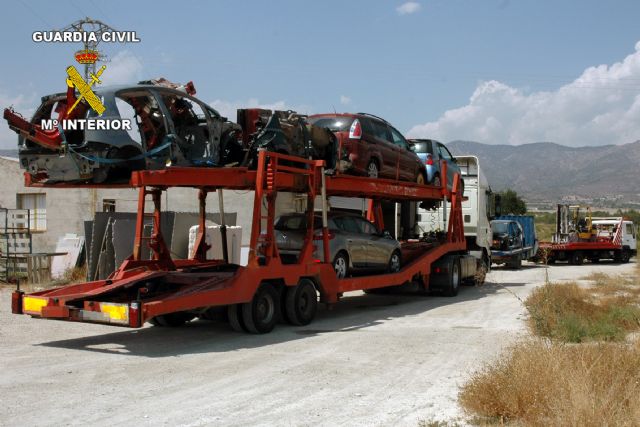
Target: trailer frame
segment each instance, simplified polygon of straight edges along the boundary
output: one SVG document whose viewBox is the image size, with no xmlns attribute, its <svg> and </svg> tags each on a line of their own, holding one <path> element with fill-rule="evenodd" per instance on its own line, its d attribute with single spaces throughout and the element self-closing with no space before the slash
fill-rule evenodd
<svg viewBox="0 0 640 427">
<path fill-rule="evenodd" d="M 317 302 L 310 294 L 312 288 L 319 293 L 320 302 L 330 305 L 337 303 L 345 292 L 374 289 L 416 282 L 426 290 L 430 289 L 430 275 L 454 275 L 448 269 L 468 268 L 461 210 L 460 178 L 457 174 L 450 191 L 445 180 L 440 187 L 400 181 L 343 175 L 325 176 L 324 161 L 307 159 L 261 150 L 256 171 L 243 168 L 217 168 L 171 167 L 161 170 L 136 171 L 132 174 L 130 185 L 139 189 L 138 209 L 133 253 L 108 279 L 70 285 L 27 294 L 17 289 L 12 296 L 12 312 L 42 318 L 108 324 L 137 328 L 148 321 L 164 327 L 182 323 L 215 307 L 227 306 L 230 324 L 236 329 L 254 333 L 270 332 L 280 314 L 271 312 L 274 307 L 292 324 L 307 324 Z M 428 242 L 405 242 L 410 259 L 398 272 L 337 279 L 328 255 L 327 196 L 363 197 L 370 199 L 367 217 L 383 229 L 381 201 L 451 200 L 451 207 L 447 230 L 439 239 Z M 225 247 L 222 260 L 205 260 L 208 247 L 205 239 L 206 198 L 208 193 L 217 191 L 222 218 L 224 208 L 223 193 L 227 189 L 255 190 L 248 262 L 245 267 L 229 263 Z M 186 260 L 173 259 L 163 239 L 160 229 L 162 191 L 172 187 L 190 187 L 199 189 L 199 227 L 193 252 Z M 275 205 L 278 193 L 284 191 L 307 194 L 307 230 L 303 247 L 296 263 L 282 263 L 274 235 Z M 314 235 L 315 201 L 318 196 L 322 203 L 322 238 L 324 245 L 323 260 L 313 259 L 314 243 L 319 237 Z M 144 219 L 150 216 L 154 221 L 153 233 L 147 237 L 143 235 Z M 142 259 L 144 243 L 152 250 L 151 260 Z M 145 212 L 146 199 L 150 197 L 153 204 L 153 213 Z M 431 271 L 436 262 L 447 266 Z M 457 288 L 444 291 L 454 296 Z"/>
</svg>

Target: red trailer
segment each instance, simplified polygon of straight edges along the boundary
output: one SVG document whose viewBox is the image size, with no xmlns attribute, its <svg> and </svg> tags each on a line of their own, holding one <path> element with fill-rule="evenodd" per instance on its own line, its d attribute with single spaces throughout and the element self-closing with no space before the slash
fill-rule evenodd
<svg viewBox="0 0 640 427">
<path fill-rule="evenodd" d="M 477 279 L 475 258 L 467 254 L 461 211 L 461 196 L 458 192 L 459 178 L 457 174 L 451 192 L 445 182 L 439 187 L 389 180 L 341 175 L 325 176 L 323 162 L 262 151 L 255 171 L 244 168 L 185 168 L 171 167 L 163 170 L 134 172 L 130 185 L 139 188 L 139 197 L 134 252 L 108 279 L 78 284 L 27 294 L 17 289 L 12 296 L 12 312 L 39 318 L 110 324 L 138 328 L 148 321 L 157 326 L 177 326 L 196 317 L 205 317 L 213 310 L 225 309 L 232 328 L 253 333 L 270 332 L 281 317 L 293 325 L 306 325 L 313 320 L 319 301 L 329 305 L 337 303 L 346 291 L 371 290 L 413 282 L 425 290 L 439 289 L 447 295 L 456 295 L 461 281 Z M 403 266 L 399 272 L 337 279 L 329 258 L 327 220 L 327 196 L 361 197 L 371 199 L 368 217 L 383 229 L 381 201 L 451 200 L 451 207 L 447 231 L 431 238 L 402 243 Z M 226 248 L 222 248 L 223 260 L 206 260 L 205 219 L 207 192 L 218 192 L 220 217 L 224 218 L 223 192 L 227 189 L 255 191 L 248 263 L 245 267 L 229 263 Z M 161 195 L 169 187 L 199 188 L 200 224 L 195 248 L 189 259 L 173 259 L 160 231 Z M 303 248 L 296 262 L 283 264 L 274 237 L 275 204 L 279 191 L 306 194 L 308 227 Z M 320 199 L 322 207 L 322 236 L 314 235 L 315 202 Z M 324 239 L 324 260 L 313 259 L 314 242 Z M 143 235 L 144 218 L 151 216 L 154 223 L 152 236 Z M 152 249 L 152 259 L 141 259 L 145 243 Z M 154 204 L 154 213 L 145 213 L 145 202 L 150 197 Z M 221 224 L 223 243 L 225 225 Z"/>
</svg>

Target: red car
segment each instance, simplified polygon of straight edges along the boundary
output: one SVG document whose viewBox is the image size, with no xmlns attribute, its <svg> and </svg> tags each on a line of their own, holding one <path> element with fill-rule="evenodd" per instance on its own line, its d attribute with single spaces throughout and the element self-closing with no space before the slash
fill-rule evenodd
<svg viewBox="0 0 640 427">
<path fill-rule="evenodd" d="M 337 164 L 337 171 L 353 174 L 415 182 L 423 184 L 425 180 L 425 167 L 402 134 L 383 119 L 369 114 L 361 113 L 332 113 L 312 115 L 308 119 L 309 123 L 319 127 L 324 127 L 334 132 L 338 139 L 339 154 Z"/>
</svg>

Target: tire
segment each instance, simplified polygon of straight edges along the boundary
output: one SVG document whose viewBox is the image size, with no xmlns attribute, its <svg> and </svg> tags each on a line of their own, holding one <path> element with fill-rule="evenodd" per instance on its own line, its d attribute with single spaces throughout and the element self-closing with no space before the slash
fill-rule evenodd
<svg viewBox="0 0 640 427">
<path fill-rule="evenodd" d="M 367 166 L 367 170 L 366 170 L 368 178 L 378 178 L 379 176 L 379 168 L 378 164 L 376 160 L 370 160 Z"/>
<path fill-rule="evenodd" d="M 291 324 L 297 326 L 304 326 L 310 324 L 313 320 L 317 312 L 318 300 L 314 283 L 308 279 L 301 279 L 297 285 L 286 289 L 285 309 L 287 321 Z"/>
<path fill-rule="evenodd" d="M 575 265 L 582 265 L 584 261 L 584 254 L 580 251 L 575 251 L 571 254 L 570 259 L 570 264 Z"/>
<path fill-rule="evenodd" d="M 239 332 L 248 332 L 243 319 L 241 306 L 244 304 L 234 304 L 228 306 L 227 313 L 228 320 L 230 325 L 234 331 Z"/>
<path fill-rule="evenodd" d="M 454 258 L 451 264 L 450 273 L 449 272 L 448 282 L 444 290 L 445 296 L 452 297 L 456 296 L 458 294 L 461 280 L 459 258 Z"/>
<path fill-rule="evenodd" d="M 482 259 L 478 259 L 476 273 L 474 274 L 473 283 L 476 286 L 480 286 L 484 284 L 486 279 L 486 275 L 489 270 L 488 266 L 489 264 L 486 256 L 483 255 Z"/>
<path fill-rule="evenodd" d="M 181 326 L 195 318 L 196 316 L 193 314 L 185 312 L 178 312 L 174 313 L 170 313 L 154 317 L 155 318 L 150 319 L 150 323 L 155 326 L 164 327 L 177 327 Z"/>
<path fill-rule="evenodd" d="M 343 251 L 341 251 L 336 254 L 332 264 L 334 269 L 336 273 L 337 278 L 340 279 L 347 277 L 349 272 L 349 259 L 347 253 Z"/>
<path fill-rule="evenodd" d="M 400 251 L 396 249 L 397 250 L 394 250 L 390 257 L 387 269 L 388 274 L 389 273 L 395 273 L 401 270 L 401 255 Z"/>
<path fill-rule="evenodd" d="M 279 319 L 280 309 L 280 299 L 277 290 L 270 284 L 264 284 L 259 287 L 250 303 L 242 304 L 242 317 L 247 331 L 254 334 L 264 334 L 272 331 Z"/>
<path fill-rule="evenodd" d="M 628 263 L 630 259 L 631 255 L 629 251 L 627 249 L 623 249 L 621 252 L 620 257 L 620 262 L 624 263 Z"/>
<path fill-rule="evenodd" d="M 517 255 L 512 258 L 508 264 L 509 268 L 517 270 L 521 268 L 522 264 L 522 259 L 520 255 Z"/>
</svg>

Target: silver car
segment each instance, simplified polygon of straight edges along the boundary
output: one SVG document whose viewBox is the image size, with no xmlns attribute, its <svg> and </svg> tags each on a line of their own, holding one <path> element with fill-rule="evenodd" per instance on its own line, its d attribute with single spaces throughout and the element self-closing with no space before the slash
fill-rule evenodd
<svg viewBox="0 0 640 427">
<path fill-rule="evenodd" d="M 400 243 L 385 231 L 381 232 L 375 225 L 356 214 L 337 212 L 329 212 L 328 224 L 330 245 L 330 256 L 338 278 L 344 278 L 357 271 L 398 272 L 401 266 L 401 256 Z M 306 229 L 306 216 L 302 214 L 288 214 L 280 217 L 276 222 L 275 227 L 277 244 L 283 261 L 295 262 L 303 246 Z M 321 224 L 321 218 L 318 214 L 314 220 L 315 231 L 314 238 L 316 248 L 314 252 L 314 258 L 322 260 L 324 247 L 322 241 Z"/>
</svg>

